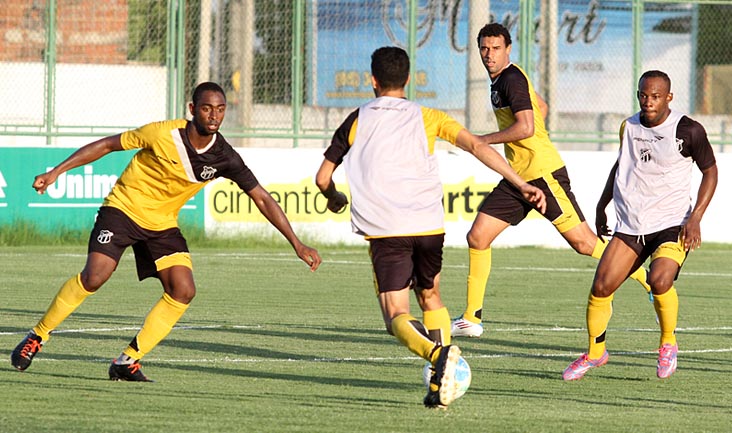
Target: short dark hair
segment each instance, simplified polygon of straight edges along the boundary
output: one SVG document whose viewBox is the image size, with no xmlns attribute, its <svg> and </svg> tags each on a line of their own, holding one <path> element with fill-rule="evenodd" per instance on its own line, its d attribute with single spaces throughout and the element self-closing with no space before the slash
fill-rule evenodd
<svg viewBox="0 0 732 433">
<path fill-rule="evenodd" d="M 371 73 L 383 89 L 397 89 L 405 86 L 409 76 L 410 66 L 410 61 L 406 51 L 398 47 L 389 46 L 379 48 L 372 53 L 371 60 Z"/>
<path fill-rule="evenodd" d="M 665 72 L 658 70 L 650 70 L 643 73 L 640 78 L 638 82 L 638 87 L 640 90 L 641 83 L 644 79 L 649 78 L 662 78 L 665 82 L 668 88 L 667 90 L 670 94 L 671 90 L 671 81 L 669 76 Z"/>
<path fill-rule="evenodd" d="M 217 83 L 211 82 L 203 82 L 198 85 L 194 90 L 192 96 L 192 102 L 195 107 L 200 100 L 204 92 L 208 91 L 212 91 L 217 92 L 223 95 L 225 102 L 226 100 L 226 95 L 223 89 Z"/>
<path fill-rule="evenodd" d="M 479 47 L 483 37 L 494 37 L 503 36 L 507 48 L 509 46 L 513 43 L 512 42 L 510 33 L 506 27 L 499 23 L 488 23 L 478 32 L 477 41 Z"/>
</svg>

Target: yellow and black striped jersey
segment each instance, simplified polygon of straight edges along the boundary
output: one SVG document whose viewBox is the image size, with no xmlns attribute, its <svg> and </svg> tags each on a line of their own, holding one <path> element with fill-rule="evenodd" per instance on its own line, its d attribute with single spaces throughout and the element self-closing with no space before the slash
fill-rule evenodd
<svg viewBox="0 0 732 433">
<path fill-rule="evenodd" d="M 504 150 L 506 158 L 511 166 L 524 180 L 528 181 L 540 178 L 557 170 L 565 165 L 559 153 L 551 141 L 546 130 L 542 113 L 538 105 L 536 96 L 533 86 L 523 70 L 515 64 L 509 64 L 491 84 L 491 101 L 499 129 L 504 130 L 516 122 L 515 113 L 525 110 L 533 109 L 534 125 L 534 135 L 521 140 L 504 144 Z"/>
<path fill-rule="evenodd" d="M 144 229 L 161 230 L 176 227 L 178 214 L 183 205 L 209 182 L 221 176 L 234 181 L 243 191 L 249 191 L 258 185 L 257 179 L 241 158 L 219 132 L 212 139 L 213 143 L 201 153 L 194 148 L 187 137 L 186 128 L 188 122 L 185 118 L 151 123 L 123 133 L 120 138 L 124 150 L 140 149 L 134 156 L 105 200 L 103 205 L 118 208 Z"/>
</svg>

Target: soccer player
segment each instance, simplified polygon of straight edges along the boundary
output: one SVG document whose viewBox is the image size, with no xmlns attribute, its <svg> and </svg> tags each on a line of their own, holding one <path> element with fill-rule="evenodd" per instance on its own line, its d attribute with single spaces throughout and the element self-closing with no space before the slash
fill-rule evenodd
<svg viewBox="0 0 732 433">
<path fill-rule="evenodd" d="M 410 62 L 406 51 L 396 47 L 383 47 L 374 51 L 371 58 L 372 83 L 376 98 L 354 110 L 337 129 L 316 176 L 316 185 L 328 200 L 327 208 L 335 213 L 341 211 L 349 200 L 337 189 L 332 179 L 335 169 L 343 162 L 351 194 L 351 221 L 354 232 L 364 236 L 369 243 L 376 292 L 386 329 L 411 351 L 431 363 L 434 371 L 424 403 L 428 407 L 446 407 L 455 399 L 456 387 L 454 371 L 461 352 L 457 346 L 451 345 L 450 316 L 440 297 L 439 285 L 444 237 L 443 189 L 433 149 L 437 136 L 471 153 L 479 160 L 515 184 L 517 193 L 541 210 L 545 205 L 545 197 L 539 189 L 524 182 L 509 166 L 499 153 L 442 111 L 423 107 L 405 98 L 405 86 L 409 79 Z M 410 314 L 409 289 L 413 290 L 424 317 L 422 323 Z"/>
<path fill-rule="evenodd" d="M 502 24 L 492 23 L 480 29 L 477 39 L 482 61 L 491 79 L 491 100 L 499 131 L 484 136 L 488 143 L 504 143 L 505 155 L 511 166 L 524 180 L 542 189 L 547 197 L 547 206 L 545 216 L 573 249 L 579 253 L 599 259 L 607 245 L 592 232 L 586 221 L 571 189 L 567 169 L 557 150 L 549 139 L 543 120 L 548 110 L 546 103 L 535 91 L 525 72 L 510 61 L 511 35 Z M 469 257 L 469 268 L 467 282 L 467 303 L 464 314 L 452 322 L 452 336 L 479 337 L 483 334 L 482 317 L 484 297 L 492 263 L 491 245 L 498 235 L 511 225 L 518 225 L 533 208 L 510 183 L 503 179 L 483 201 L 467 237 Z M 631 276 L 651 291 L 646 282 L 646 271 L 640 266 Z"/>
<path fill-rule="evenodd" d="M 186 241 L 176 224 L 180 208 L 207 183 L 219 177 L 225 177 L 236 183 L 251 199 L 260 211 L 282 234 L 291 244 L 299 258 L 315 271 L 322 261 L 316 250 L 305 245 L 298 239 L 282 209 L 257 180 L 238 154 L 218 131 L 227 109 L 224 91 L 216 83 L 206 82 L 195 87 L 189 109 L 193 120 L 178 119 L 151 123 L 130 131 L 100 139 L 80 148 L 53 169 L 35 177 L 33 186 L 41 195 L 64 172 L 97 160 L 110 152 L 139 149 L 100 207 L 89 241 L 87 261 L 82 271 L 64 283 L 44 315 L 11 354 L 11 364 L 20 371 L 26 370 L 56 328 L 90 295 L 97 291 L 112 275 L 125 249 L 130 246 L 134 249 L 139 280 L 154 276 L 162 282 L 163 296 L 149 312 L 139 332 L 109 368 L 109 379 L 129 381 L 150 381 L 140 370 L 139 360 L 165 338 L 187 309 L 196 292 L 192 271 L 192 263 Z"/>
<path fill-rule="evenodd" d="M 566 368 L 563 374 L 564 381 L 581 379 L 588 370 L 607 363 L 606 330 L 612 314 L 613 294 L 625 280 L 629 272 L 650 257 L 651 261 L 648 279 L 652 292 L 661 332 L 657 370 L 658 378 L 667 378 L 676 371 L 678 347 L 675 334 L 678 312 L 678 295 L 673 284 L 689 252 L 701 246 L 700 222 L 713 196 L 718 180 L 716 161 L 703 126 L 685 115 L 668 107 L 673 98 L 670 79 L 665 72 L 654 70 L 643 73 L 639 81 L 637 95 L 641 110 L 621 123 L 620 131 L 620 151 L 597 205 L 596 229 L 599 236 L 610 235 L 605 210 L 610 201 L 614 201 L 617 221 L 613 235 L 597 267 L 588 301 L 586 315 L 590 349 Z M 703 173 L 696 200 L 692 208 L 691 179 L 693 163 Z"/>
</svg>

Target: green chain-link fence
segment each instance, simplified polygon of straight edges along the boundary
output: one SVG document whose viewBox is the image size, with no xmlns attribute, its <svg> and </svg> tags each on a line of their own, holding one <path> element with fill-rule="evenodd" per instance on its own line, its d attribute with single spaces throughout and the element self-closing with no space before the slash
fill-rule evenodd
<svg viewBox="0 0 732 433">
<path fill-rule="evenodd" d="M 732 142 L 732 1 L 472 0 L 103 0 L 0 0 L 0 145 L 81 144 L 99 136 L 163 118 L 186 116 L 186 103 L 196 82 L 218 81 L 228 92 L 229 109 L 224 131 L 234 144 L 244 146 L 323 146 L 346 113 L 372 96 L 369 78 L 370 52 L 382 45 L 403 45 L 414 61 L 409 95 L 424 104 L 447 110 L 477 133 L 496 128 L 489 104 L 489 81 L 476 51 L 475 37 L 480 26 L 494 20 L 508 25 L 514 38 L 512 60 L 523 66 L 551 107 L 547 123 L 555 143 L 562 149 L 614 149 L 619 121 L 637 110 L 634 94 L 637 78 L 645 69 L 662 69 L 671 75 L 675 97 L 672 106 L 703 122 L 720 152 Z"/>
</svg>

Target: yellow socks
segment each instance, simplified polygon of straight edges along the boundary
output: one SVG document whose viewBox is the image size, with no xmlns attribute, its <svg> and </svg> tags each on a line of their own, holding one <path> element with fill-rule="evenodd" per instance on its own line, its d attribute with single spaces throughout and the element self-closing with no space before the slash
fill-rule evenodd
<svg viewBox="0 0 732 433">
<path fill-rule="evenodd" d="M 48 340 L 51 332 L 67 318 L 87 297 L 93 293 L 85 290 L 82 285 L 79 273 L 65 282 L 55 297 L 44 315 L 33 329 L 34 333 L 42 338 L 44 342 Z"/>
<path fill-rule="evenodd" d="M 184 304 L 176 301 L 165 292 L 162 297 L 153 307 L 146 317 L 141 329 L 123 353 L 131 358 L 138 360 L 151 350 L 164 338 L 169 334 L 173 327 L 183 315 L 188 307 L 188 304 Z"/>
<path fill-rule="evenodd" d="M 487 282 L 489 277 L 492 262 L 491 249 L 480 250 L 469 248 L 469 271 L 467 279 L 467 306 L 463 318 L 475 323 L 481 323 L 483 305 Z"/>
<path fill-rule="evenodd" d="M 666 344 L 676 345 L 676 340 L 675 331 L 677 324 L 679 304 L 678 303 L 678 297 L 676 289 L 672 286 L 667 292 L 661 295 L 654 295 L 654 307 L 658 317 L 661 330 L 660 347 Z"/>
<path fill-rule="evenodd" d="M 587 326 L 589 337 L 589 344 L 588 357 L 591 359 L 597 359 L 602 357 L 606 348 L 605 339 L 607 326 L 612 315 L 612 305 L 613 295 L 603 298 L 596 297 L 590 293 L 586 314 Z"/>
<path fill-rule="evenodd" d="M 397 339 L 413 353 L 432 363 L 432 357 L 438 353 L 435 349 L 440 346 L 428 336 L 428 332 L 424 325 L 411 315 L 406 313 L 397 316 L 392 319 L 391 328 L 394 335 Z"/>
<path fill-rule="evenodd" d="M 444 307 L 437 310 L 425 311 L 423 314 L 423 321 L 426 328 L 431 339 L 439 343 L 443 346 L 451 345 L 451 320 L 447 308 Z"/>
</svg>

